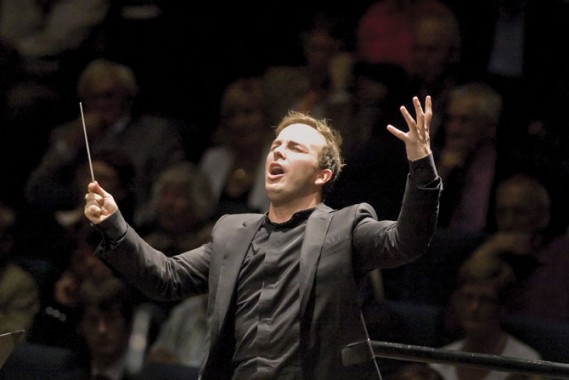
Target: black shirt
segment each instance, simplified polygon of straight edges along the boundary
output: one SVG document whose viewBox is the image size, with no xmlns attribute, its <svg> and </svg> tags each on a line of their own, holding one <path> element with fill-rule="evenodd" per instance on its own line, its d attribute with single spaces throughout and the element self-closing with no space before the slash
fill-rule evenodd
<svg viewBox="0 0 569 380">
<path fill-rule="evenodd" d="M 235 338 L 238 343 L 234 358 L 235 371 L 232 379 L 300 379 L 302 375 L 299 352 L 300 333 L 299 316 L 300 305 L 298 277 L 301 248 L 307 220 L 313 209 L 295 213 L 289 221 L 280 224 L 272 223 L 267 217 L 255 236 L 242 265 L 238 281 L 236 303 Z"/>
</svg>

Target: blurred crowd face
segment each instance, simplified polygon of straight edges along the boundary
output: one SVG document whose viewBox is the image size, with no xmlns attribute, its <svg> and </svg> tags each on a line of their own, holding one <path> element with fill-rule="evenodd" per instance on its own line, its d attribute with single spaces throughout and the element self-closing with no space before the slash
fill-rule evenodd
<svg viewBox="0 0 569 380">
<path fill-rule="evenodd" d="M 251 93 L 246 92 L 248 88 L 237 85 L 227 89 L 224 98 L 224 103 L 222 113 L 223 137 L 224 141 L 234 147 L 237 151 L 246 153 L 253 154 L 250 149 L 254 149 L 265 143 L 265 138 L 270 130 L 267 124 L 266 115 L 263 108 L 263 104 L 262 93 L 257 89 L 252 89 Z"/>
<path fill-rule="evenodd" d="M 461 152 L 463 156 L 468 156 L 477 149 L 480 144 L 491 136 L 490 131 L 491 127 L 488 122 L 480 113 L 477 100 L 472 97 L 464 96 L 466 97 L 452 98 L 447 105 L 445 116 L 445 149 Z"/>
<path fill-rule="evenodd" d="M 112 277 L 112 272 L 108 266 L 100 259 L 93 255 L 94 247 L 88 242 L 77 238 L 77 247 L 72 251 L 70 259 L 70 265 L 72 272 L 81 279 L 90 278 L 104 279 L 102 278 Z"/>
<path fill-rule="evenodd" d="M 489 280 L 482 280 L 478 281 L 471 281 L 464 284 L 455 294 L 456 310 L 461 327 L 464 329 L 467 335 L 479 336 L 494 330 L 499 323 L 499 296 L 495 281 Z"/>
<path fill-rule="evenodd" d="M 181 185 L 177 184 L 168 183 L 162 186 L 158 195 L 156 206 L 158 222 L 162 229 L 172 233 L 190 230 L 195 225 L 196 221 L 193 211 L 193 205 L 191 195 L 188 190 Z"/>
<path fill-rule="evenodd" d="M 459 52 L 457 36 L 452 20 L 446 20 L 441 17 L 426 17 L 428 18 L 418 20 L 415 26 L 415 32 L 413 45 L 412 66 L 412 75 L 422 79 L 426 83 L 435 83 L 446 74 L 449 69 L 459 61 Z"/>
<path fill-rule="evenodd" d="M 303 45 L 303 50 L 307 64 L 311 68 L 315 70 L 321 70 L 321 74 L 327 74 L 330 62 L 334 56 L 338 53 L 341 47 L 341 42 L 332 36 L 329 31 L 323 28 L 317 28 L 307 32 L 303 37 L 302 41 Z"/>
<path fill-rule="evenodd" d="M 521 184 L 512 183 L 499 188 L 496 195 L 496 218 L 498 229 L 501 231 L 520 232 L 532 234 L 538 233 L 547 227 L 549 220 L 549 208 L 545 199 L 538 194 L 534 193 L 533 189 Z"/>
<path fill-rule="evenodd" d="M 115 304 L 104 308 L 91 305 L 86 307 L 80 326 L 80 332 L 84 339 L 90 351 L 92 358 L 97 361 L 107 363 L 112 363 L 121 357 L 125 351 L 127 347 L 130 331 L 130 327 L 128 321 L 122 313 L 119 305 Z"/>
<path fill-rule="evenodd" d="M 119 84 L 117 80 L 110 76 L 104 76 L 95 81 L 90 82 L 87 90 L 84 96 L 85 107 L 87 111 L 97 113 L 100 118 L 102 123 L 106 125 L 111 125 L 119 121 L 130 114 L 132 101 L 130 96 L 124 87 Z"/>
</svg>

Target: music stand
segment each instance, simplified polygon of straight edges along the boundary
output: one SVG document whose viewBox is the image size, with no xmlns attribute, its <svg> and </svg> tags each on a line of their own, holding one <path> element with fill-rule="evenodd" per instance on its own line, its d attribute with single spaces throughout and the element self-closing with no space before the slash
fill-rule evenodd
<svg viewBox="0 0 569 380">
<path fill-rule="evenodd" d="M 2 368 L 10 355 L 19 342 L 20 343 L 23 337 L 25 330 L 18 330 L 8 333 L 0 334 L 0 368 Z"/>
</svg>

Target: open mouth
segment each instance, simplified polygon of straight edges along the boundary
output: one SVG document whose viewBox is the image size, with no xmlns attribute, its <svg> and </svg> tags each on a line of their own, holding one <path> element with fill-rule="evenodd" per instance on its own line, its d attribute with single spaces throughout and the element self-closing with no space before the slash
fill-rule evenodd
<svg viewBox="0 0 569 380">
<path fill-rule="evenodd" d="M 284 174 L 284 170 L 282 166 L 279 164 L 273 163 L 269 166 L 268 175 L 269 179 L 273 180 L 282 177 Z"/>
</svg>

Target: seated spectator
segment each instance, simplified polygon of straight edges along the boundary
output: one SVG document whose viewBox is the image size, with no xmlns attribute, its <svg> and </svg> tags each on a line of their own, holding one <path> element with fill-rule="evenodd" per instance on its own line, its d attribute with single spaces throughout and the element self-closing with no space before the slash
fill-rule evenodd
<svg viewBox="0 0 569 380">
<path fill-rule="evenodd" d="M 519 283 L 506 307 L 508 313 L 535 319 L 569 321 L 569 288 L 568 284 L 569 272 L 569 236 L 565 234 L 551 234 L 549 230 L 552 205 L 548 190 L 545 186 L 533 177 L 521 173 L 505 179 L 499 184 L 496 193 L 496 209 L 495 214 L 497 230 L 492 234 L 472 253 L 472 257 L 502 259 L 511 263 L 516 271 Z"/>
<path fill-rule="evenodd" d="M 264 174 L 265 160 L 268 153 L 272 139 L 272 130 L 268 124 L 265 95 L 261 79 L 253 77 L 237 79 L 227 86 L 221 99 L 220 124 L 215 134 L 215 144 L 205 151 L 199 163 L 199 168 L 207 177 L 210 183 L 215 207 L 213 218 L 226 213 L 251 212 L 265 212 L 268 208 L 268 200 L 265 194 L 265 183 Z"/>
<path fill-rule="evenodd" d="M 538 360 L 542 357 L 539 352 L 502 329 L 503 306 L 516 282 L 516 277 L 511 266 L 500 259 L 493 257 L 491 258 L 472 258 L 464 262 L 459 271 L 457 278 L 457 285 L 449 303 L 449 314 L 448 335 L 451 342 L 441 348 L 446 349 L 492 355 L 498 355 L 530 360 Z M 440 373 L 445 380 L 500 379 L 507 379 L 509 373 L 449 364 L 430 363 L 429 365 Z"/>
<path fill-rule="evenodd" d="M 153 188 L 153 195 L 151 204 L 150 219 L 141 233 L 149 244 L 170 256 L 198 247 L 209 240 L 212 226 L 211 217 L 214 207 L 213 196 L 209 182 L 206 176 L 200 172 L 198 168 L 189 162 L 181 162 L 163 170 L 161 174 Z"/>
<path fill-rule="evenodd" d="M 101 282 L 92 279 L 82 284 L 80 292 L 79 313 L 80 317 L 78 331 L 84 342 L 86 353 L 83 379 L 97 379 L 120 380 L 129 378 L 126 369 L 126 355 L 129 343 L 133 315 L 136 305 L 129 290 L 121 280 L 113 276 Z"/>
<path fill-rule="evenodd" d="M 13 228 L 16 216 L 14 210 L 0 202 L 0 334 L 21 330 L 25 330 L 26 337 L 39 310 L 40 297 L 38 285 L 30 273 L 16 262 L 13 253 L 14 236 L 13 235 Z"/>
<path fill-rule="evenodd" d="M 496 133 L 502 110 L 502 98 L 495 90 L 483 83 L 473 82 L 456 87 L 451 91 L 445 108 L 444 121 L 440 131 L 442 138 L 440 143 L 435 142 L 433 149 L 438 171 L 445 184 L 445 189 L 442 195 L 438 223 L 439 227 L 459 229 L 466 232 L 479 233 L 486 230 L 491 215 L 490 210 L 497 173 L 498 162 L 496 142 Z"/>
</svg>

